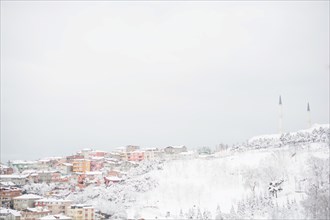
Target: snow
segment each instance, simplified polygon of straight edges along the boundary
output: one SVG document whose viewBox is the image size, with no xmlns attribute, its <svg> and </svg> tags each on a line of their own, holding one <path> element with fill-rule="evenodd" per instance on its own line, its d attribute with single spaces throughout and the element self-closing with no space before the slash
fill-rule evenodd
<svg viewBox="0 0 330 220">
<path fill-rule="evenodd" d="M 5 215 L 9 213 L 15 216 L 16 217 L 17 217 L 21 216 L 20 212 L 12 209 L 8 209 L 0 207 L 0 215 Z"/>
<path fill-rule="evenodd" d="M 15 199 L 40 199 L 43 197 L 33 194 L 26 194 L 16 197 L 13 198 Z"/>
<path fill-rule="evenodd" d="M 48 202 L 50 203 L 55 202 L 72 202 L 72 200 L 61 199 L 51 198 L 43 198 L 36 201 L 37 202 L 46 202 L 47 203 Z"/>
<path fill-rule="evenodd" d="M 28 177 L 28 175 L 22 175 L 12 174 L 10 175 L 0 175 L 0 179 L 23 179 Z"/>
<path fill-rule="evenodd" d="M 123 180 L 105 187 L 104 183 L 99 186 L 90 185 L 83 189 L 73 192 L 64 190 L 62 199 L 67 199 L 77 203 L 76 207 L 85 207 L 89 204 L 104 213 L 109 214 L 112 218 L 133 219 L 139 218 L 150 219 L 185 219 L 191 217 L 195 219 L 219 219 L 223 218 L 240 219 L 301 219 L 310 218 L 310 213 L 306 213 L 305 209 L 310 211 L 317 203 L 317 207 L 326 207 L 328 200 L 323 196 L 330 191 L 327 187 L 329 172 L 329 125 L 315 125 L 313 128 L 296 132 L 287 133 L 283 135 L 265 135 L 252 138 L 247 142 L 225 151 L 198 158 L 188 157 L 179 157 L 174 160 L 158 161 L 143 161 L 133 168 L 122 178 L 111 176 L 105 178 L 112 181 Z M 55 185 L 32 184 L 23 188 L 30 192 L 36 191 L 42 193 L 49 189 L 53 189 Z M 270 195 L 269 190 L 270 183 L 278 183 L 282 183 L 272 188 L 277 192 L 277 197 Z M 320 201 L 312 196 L 315 189 L 324 199 Z M 194 155 L 196 152 L 189 151 L 178 155 Z M 323 216 L 323 213 L 314 213 L 314 216 Z"/>
<path fill-rule="evenodd" d="M 62 214 L 57 214 L 59 215 L 50 215 L 39 218 L 39 220 L 54 220 L 58 219 L 67 220 L 71 220 L 72 218 Z"/>
</svg>

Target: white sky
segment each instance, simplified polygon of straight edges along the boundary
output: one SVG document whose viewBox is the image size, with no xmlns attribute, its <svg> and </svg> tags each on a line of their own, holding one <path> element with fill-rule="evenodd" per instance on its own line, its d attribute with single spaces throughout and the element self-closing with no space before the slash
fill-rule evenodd
<svg viewBox="0 0 330 220">
<path fill-rule="evenodd" d="M 307 128 L 306 104 L 310 101 L 313 123 L 329 123 L 329 1 L 233 2 L 134 2 L 42 1 L 1 1 L 1 158 L 5 161 L 9 159 L 36 159 L 40 157 L 71 154 L 83 147 L 107 150 L 131 144 L 149 147 L 183 144 L 191 148 L 202 146 L 212 147 L 220 143 L 235 143 L 244 141 L 251 136 L 277 132 L 278 118 L 278 95 L 282 95 L 284 115 L 284 132 Z"/>
</svg>

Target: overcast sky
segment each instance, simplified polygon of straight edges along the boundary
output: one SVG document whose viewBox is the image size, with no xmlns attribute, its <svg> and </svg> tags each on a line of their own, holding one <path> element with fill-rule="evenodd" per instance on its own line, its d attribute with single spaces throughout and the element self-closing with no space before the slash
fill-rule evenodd
<svg viewBox="0 0 330 220">
<path fill-rule="evenodd" d="M 88 147 L 105 151 L 131 144 L 149 147 L 176 145 L 185 145 L 189 148 L 204 146 L 213 147 L 221 142 L 230 144 L 244 141 L 254 135 L 278 133 L 278 95 L 282 95 L 284 117 L 283 122 L 284 131 L 293 131 L 307 128 L 306 104 L 310 102 L 313 123 L 329 123 L 329 1 L 233 2 L 131 2 L 87 2 L 1 1 L 1 157 L 4 162 L 10 159 L 36 159 L 46 156 L 58 156 L 69 155 L 82 148 Z"/>
</svg>

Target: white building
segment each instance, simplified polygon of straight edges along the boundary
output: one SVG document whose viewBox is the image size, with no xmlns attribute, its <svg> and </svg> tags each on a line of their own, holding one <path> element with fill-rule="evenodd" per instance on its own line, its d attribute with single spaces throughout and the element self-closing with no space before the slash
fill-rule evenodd
<svg viewBox="0 0 330 220">
<path fill-rule="evenodd" d="M 21 218 L 21 214 L 17 210 L 9 209 L 4 208 L 0 207 L 0 220 L 20 220 Z"/>
<path fill-rule="evenodd" d="M 45 207 L 49 210 L 50 210 L 52 215 L 61 214 L 59 213 L 67 214 L 67 211 L 70 206 L 72 203 L 72 201 L 70 200 L 61 199 L 51 198 L 42 198 L 44 199 L 36 200 L 35 202 L 35 206 L 38 207 Z"/>
<path fill-rule="evenodd" d="M 17 210 L 21 210 L 34 207 L 34 205 L 35 201 L 40 199 L 43 197 L 33 194 L 26 194 L 16 197 L 13 198 L 14 204 L 14 209 Z"/>
<path fill-rule="evenodd" d="M 3 182 L 12 182 L 16 185 L 19 185 L 20 186 L 25 184 L 27 180 L 28 175 L 20 175 L 13 174 L 9 175 L 0 175 L 0 181 Z"/>
</svg>

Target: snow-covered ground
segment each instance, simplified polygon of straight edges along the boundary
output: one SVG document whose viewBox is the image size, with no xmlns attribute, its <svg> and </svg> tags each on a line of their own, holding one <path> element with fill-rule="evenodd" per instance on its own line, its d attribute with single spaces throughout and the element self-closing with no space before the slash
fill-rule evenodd
<svg viewBox="0 0 330 220">
<path fill-rule="evenodd" d="M 301 182 L 304 178 L 304 172 L 307 168 L 307 160 L 312 157 L 324 159 L 329 158 L 329 149 L 326 144 L 313 144 L 309 146 L 295 147 L 286 146 L 282 148 L 278 148 L 258 150 L 253 150 L 245 152 L 237 153 L 231 156 L 220 158 L 183 160 L 167 161 L 164 165 L 162 170 L 151 171 L 150 175 L 158 182 L 158 186 L 152 190 L 138 195 L 137 202 L 129 211 L 130 215 L 152 218 L 164 216 L 169 212 L 171 217 L 176 218 L 180 218 L 180 212 L 184 213 L 194 206 L 204 210 L 209 210 L 215 217 L 217 205 L 221 206 L 221 211 L 225 213 L 229 213 L 232 205 L 236 211 L 238 202 L 250 196 L 253 192 L 252 187 L 255 185 L 254 193 L 258 195 L 268 193 L 268 186 L 271 181 L 285 180 L 282 185 L 283 190 L 278 194 L 278 198 L 272 199 L 280 206 L 286 206 L 287 200 L 299 202 L 304 199 L 305 193 L 301 192 L 306 190 Z M 259 216 L 266 218 L 269 216 Z M 150 207 L 156 207 L 151 210 Z"/>
</svg>

